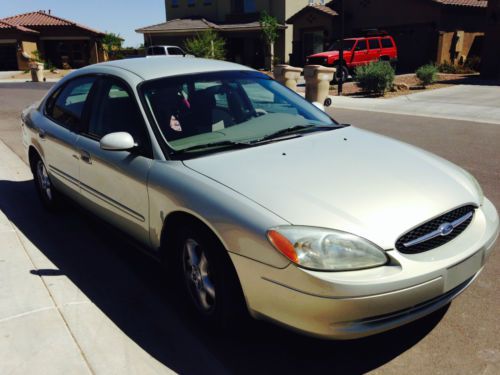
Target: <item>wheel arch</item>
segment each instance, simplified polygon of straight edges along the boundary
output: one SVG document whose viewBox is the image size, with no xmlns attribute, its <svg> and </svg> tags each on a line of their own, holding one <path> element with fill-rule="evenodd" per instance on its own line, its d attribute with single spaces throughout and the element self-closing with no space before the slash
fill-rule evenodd
<svg viewBox="0 0 500 375">
<path fill-rule="evenodd" d="M 160 238 L 160 256 L 163 262 L 167 260 L 172 245 L 175 240 L 178 228 L 183 225 L 194 225 L 212 235 L 217 242 L 227 251 L 229 251 L 225 243 L 215 229 L 202 218 L 191 212 L 178 210 L 180 211 L 174 211 L 168 214 L 164 219 Z"/>
<path fill-rule="evenodd" d="M 30 144 L 28 151 L 28 159 L 30 168 L 33 174 L 34 172 L 35 174 L 35 168 L 36 166 L 34 164 L 36 160 L 36 158 L 40 158 L 43 162 L 43 158 L 41 154 L 37 148 L 35 146 L 31 145 Z"/>
</svg>

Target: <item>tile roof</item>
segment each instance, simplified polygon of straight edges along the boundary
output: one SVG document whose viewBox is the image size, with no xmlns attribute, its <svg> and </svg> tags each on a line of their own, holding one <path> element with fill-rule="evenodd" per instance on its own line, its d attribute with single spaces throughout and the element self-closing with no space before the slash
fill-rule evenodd
<svg viewBox="0 0 500 375">
<path fill-rule="evenodd" d="M 184 18 L 182 19 L 175 19 L 162 23 L 137 29 L 136 32 L 141 33 L 169 32 L 203 31 L 212 29 L 220 31 L 234 31 L 243 30 L 252 31 L 261 29 L 260 23 L 258 21 L 242 23 L 215 23 L 202 18 Z M 285 25 L 280 25 L 280 28 L 285 28 Z"/>
<path fill-rule="evenodd" d="M 34 30 L 32 30 L 23 26 L 15 25 L 8 22 L 4 20 L 0 20 L 0 29 L 12 29 L 26 33 L 38 33 L 38 31 Z"/>
<path fill-rule="evenodd" d="M 331 16 L 337 16 L 338 14 L 337 12 L 328 6 L 320 4 L 311 4 L 313 5 L 308 5 L 315 8 L 318 10 Z"/>
<path fill-rule="evenodd" d="M 433 0 L 434 2 L 439 3 L 445 5 L 462 6 L 473 7 L 477 7 L 486 8 L 487 6 L 488 1 L 486 0 Z"/>
<path fill-rule="evenodd" d="M 297 17 L 301 15 L 305 12 L 310 10 L 322 13 L 332 17 L 334 16 L 338 16 L 338 13 L 333 9 L 330 6 L 321 4 L 311 4 L 306 6 L 293 15 L 288 19 L 287 18 L 286 23 L 293 23 Z M 327 4 L 330 4 L 334 2 L 331 2 Z"/>
<path fill-rule="evenodd" d="M 38 11 L 34 12 L 26 13 L 4 18 L 0 20 L 0 21 L 9 23 L 9 24 L 22 27 L 35 27 L 58 26 L 71 26 L 86 30 L 96 34 L 103 34 L 103 33 L 80 24 L 46 13 L 42 11 Z"/>
</svg>

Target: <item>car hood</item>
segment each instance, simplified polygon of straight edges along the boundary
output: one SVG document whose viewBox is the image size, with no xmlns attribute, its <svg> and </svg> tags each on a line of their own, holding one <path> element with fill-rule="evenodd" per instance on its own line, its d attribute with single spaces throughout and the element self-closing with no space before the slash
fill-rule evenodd
<svg viewBox="0 0 500 375">
<path fill-rule="evenodd" d="M 398 141 L 353 127 L 348 127 L 332 131 L 317 133 L 242 150 L 224 152 L 184 161 L 186 166 L 229 187 L 273 212 L 291 224 L 331 228 L 356 234 L 373 242 L 385 249 L 391 249 L 399 236 L 417 225 L 456 207 L 470 203 L 479 205 L 480 196 L 475 184 L 467 173 L 453 164 L 432 154 Z"/>
<path fill-rule="evenodd" d="M 339 52 L 338 50 L 335 50 L 331 51 L 327 51 L 319 53 L 314 54 L 307 57 L 330 57 L 335 56 L 336 58 L 339 54 Z M 344 51 L 344 54 L 348 53 L 350 51 Z"/>
</svg>

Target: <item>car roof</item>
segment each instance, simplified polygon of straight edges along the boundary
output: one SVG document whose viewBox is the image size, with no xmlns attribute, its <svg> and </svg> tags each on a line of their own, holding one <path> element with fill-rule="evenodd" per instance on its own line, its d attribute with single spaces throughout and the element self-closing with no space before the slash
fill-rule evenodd
<svg viewBox="0 0 500 375">
<path fill-rule="evenodd" d="M 224 61 L 209 59 L 194 58 L 178 56 L 160 56 L 156 58 L 148 58 L 144 57 L 131 59 L 116 60 L 92 65 L 79 69 L 79 72 L 84 73 L 88 71 L 93 73 L 97 72 L 101 69 L 109 73 L 109 68 L 125 70 L 134 74 L 144 80 L 148 80 L 185 74 L 200 73 L 206 73 L 220 71 L 254 71 L 251 68 L 241 65 Z"/>
</svg>

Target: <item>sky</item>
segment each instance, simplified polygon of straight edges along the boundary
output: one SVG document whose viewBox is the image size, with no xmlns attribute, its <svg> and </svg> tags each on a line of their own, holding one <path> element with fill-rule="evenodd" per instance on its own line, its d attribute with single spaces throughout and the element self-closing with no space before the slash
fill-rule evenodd
<svg viewBox="0 0 500 375">
<path fill-rule="evenodd" d="M 62 17 L 100 31 L 118 33 L 124 40 L 123 46 L 136 47 L 143 42 L 143 36 L 133 31 L 138 28 L 155 24 L 165 22 L 165 0 L 159 0 L 46 0 L 0 0 L 0 19 L 17 14 L 41 10 L 51 10 L 52 15 Z"/>
</svg>

